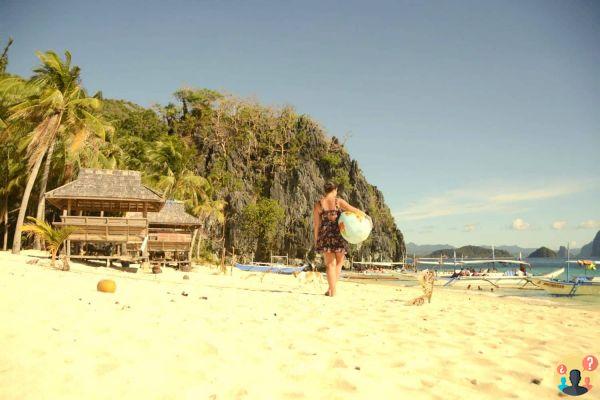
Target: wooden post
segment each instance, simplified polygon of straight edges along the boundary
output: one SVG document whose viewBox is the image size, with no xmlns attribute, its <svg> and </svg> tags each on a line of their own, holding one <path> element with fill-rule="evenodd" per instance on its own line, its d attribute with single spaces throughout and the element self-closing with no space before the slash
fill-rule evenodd
<svg viewBox="0 0 600 400">
<path fill-rule="evenodd" d="M 143 207 L 143 216 L 146 220 L 146 229 L 144 241 L 146 242 L 146 246 L 143 248 L 142 252 L 142 256 L 145 260 L 148 259 L 149 251 L 148 253 L 149 241 L 149 226 L 147 218 L 147 204 L 148 203 L 144 202 Z"/>
<path fill-rule="evenodd" d="M 108 242 L 109 236 L 109 223 L 108 218 L 106 218 L 104 219 L 105 227 L 105 240 L 107 240 Z M 101 211 L 101 217 L 105 216 L 104 215 L 104 211 Z M 112 254 L 112 251 L 111 252 Z"/>
</svg>

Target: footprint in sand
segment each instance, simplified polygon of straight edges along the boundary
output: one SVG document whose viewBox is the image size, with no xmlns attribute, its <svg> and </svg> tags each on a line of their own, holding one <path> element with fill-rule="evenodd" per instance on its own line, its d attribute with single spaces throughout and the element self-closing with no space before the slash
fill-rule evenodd
<svg viewBox="0 0 600 400">
<path fill-rule="evenodd" d="M 332 361 L 331 366 L 334 368 L 347 368 L 347 366 L 343 359 L 339 358 L 336 358 Z"/>
<path fill-rule="evenodd" d="M 305 397 L 304 393 L 300 392 L 293 392 L 291 393 L 285 393 L 285 398 L 296 399 L 300 399 L 305 398 Z"/>
<path fill-rule="evenodd" d="M 110 372 L 118 367 L 117 363 L 111 362 L 113 363 L 102 363 L 96 366 L 96 374 L 99 376 L 103 376 Z"/>
<path fill-rule="evenodd" d="M 342 390 L 348 392 L 353 392 L 357 390 L 356 386 L 350 382 L 342 378 L 340 378 L 335 381 L 334 388 L 340 390 Z"/>
</svg>

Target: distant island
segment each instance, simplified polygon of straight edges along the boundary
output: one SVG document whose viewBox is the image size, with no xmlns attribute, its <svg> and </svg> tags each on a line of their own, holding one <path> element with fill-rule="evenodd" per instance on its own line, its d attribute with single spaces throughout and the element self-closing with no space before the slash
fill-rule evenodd
<svg viewBox="0 0 600 400">
<path fill-rule="evenodd" d="M 555 258 L 559 255 L 556 252 L 546 247 L 541 247 L 539 248 L 529 255 L 529 258 Z"/>
<path fill-rule="evenodd" d="M 479 246 L 468 245 L 456 249 L 452 248 L 437 250 L 429 254 L 430 257 L 454 257 L 454 252 L 456 252 L 456 257 L 459 258 L 465 257 L 466 258 L 492 258 L 492 250 L 490 249 Z M 513 257 L 508 251 L 499 249 L 494 252 L 495 257 Z"/>
<path fill-rule="evenodd" d="M 419 245 L 410 241 L 406 246 L 406 251 L 408 256 L 412 256 L 414 254 L 418 256 L 426 256 L 430 254 L 435 251 L 443 249 L 454 249 L 454 246 L 447 244 L 427 244 Z"/>
</svg>

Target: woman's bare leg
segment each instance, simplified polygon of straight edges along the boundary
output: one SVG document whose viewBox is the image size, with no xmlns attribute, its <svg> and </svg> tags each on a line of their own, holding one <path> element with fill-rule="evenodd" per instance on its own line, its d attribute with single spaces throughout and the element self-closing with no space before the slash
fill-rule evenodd
<svg viewBox="0 0 600 400">
<path fill-rule="evenodd" d="M 325 252 L 324 255 L 324 260 L 326 265 L 326 269 L 327 279 L 329 285 L 329 289 L 327 293 L 330 297 L 331 296 L 335 295 L 335 286 L 337 281 L 337 277 L 336 258 L 335 253 Z"/>
<path fill-rule="evenodd" d="M 335 281 L 336 285 L 341 274 L 341 272 L 345 258 L 345 254 L 343 253 L 335 253 L 336 263 L 336 274 Z"/>
</svg>

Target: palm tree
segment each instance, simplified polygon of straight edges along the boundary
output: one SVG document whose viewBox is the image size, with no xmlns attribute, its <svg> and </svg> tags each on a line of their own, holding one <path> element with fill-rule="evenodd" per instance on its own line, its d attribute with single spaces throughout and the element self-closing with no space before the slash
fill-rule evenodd
<svg viewBox="0 0 600 400">
<path fill-rule="evenodd" d="M 188 211 L 197 216 L 215 220 L 222 225 L 224 221 L 224 212 L 225 202 L 221 200 L 214 200 L 213 187 L 207 179 L 196 174 L 193 169 L 195 153 L 192 147 L 187 146 L 179 137 L 171 137 L 158 143 L 148 156 L 149 162 L 149 184 L 162 191 L 165 198 L 171 198 L 184 201 Z M 192 240 L 193 251 L 196 246 L 197 231 L 195 231 Z"/>
<path fill-rule="evenodd" d="M 19 161 L 16 147 L 14 143 L 6 142 L 0 153 L 0 200 L 0 224 L 4 224 L 3 245 L 2 250 L 7 251 L 8 239 L 8 227 L 9 201 L 11 197 L 21 190 L 23 182 L 24 168 L 24 164 Z"/>
<path fill-rule="evenodd" d="M 209 182 L 203 177 L 195 174 L 193 167 L 195 152 L 193 148 L 184 144 L 178 137 L 172 137 L 157 143 L 156 147 L 149 154 L 149 167 L 150 173 L 148 178 L 152 186 L 163 192 L 164 198 L 171 198 L 185 201 L 188 209 L 192 209 L 204 203 L 210 188 Z"/>
<path fill-rule="evenodd" d="M 226 202 L 223 200 L 213 200 L 213 196 L 211 194 L 212 190 L 208 193 L 208 197 L 204 199 L 204 202 L 192 208 L 190 212 L 194 215 L 201 218 L 202 220 L 215 221 L 218 225 L 223 226 L 225 222 L 225 211 Z M 194 256 L 194 249 L 198 249 L 202 239 L 201 235 L 198 235 L 198 230 L 195 230 L 192 238 L 192 248 L 191 255 Z M 223 235 L 221 239 L 224 243 L 225 230 L 223 228 Z M 198 239 L 198 243 L 196 245 L 196 239 Z"/>
<path fill-rule="evenodd" d="M 51 266 L 54 268 L 57 254 L 63 244 L 76 229 L 76 227 L 68 226 L 56 229 L 46 222 L 32 217 L 27 218 L 34 224 L 27 224 L 22 227 L 22 231 L 26 233 L 29 236 L 34 236 L 38 237 L 46 243 L 47 248 L 51 255 Z M 65 262 L 63 265 L 63 270 L 69 270 L 69 265 Z"/>
<path fill-rule="evenodd" d="M 0 56 L 0 74 L 4 74 L 6 70 L 6 66 L 8 65 L 8 52 L 10 47 L 13 43 L 13 38 L 9 37 L 7 44 L 6 44 L 2 53 Z"/>
<path fill-rule="evenodd" d="M 26 155 L 28 161 L 29 173 L 16 224 L 12 251 L 17 255 L 21 250 L 21 231 L 30 195 L 44 157 L 46 157 L 46 165 L 40 186 L 40 195 L 42 203 L 56 141 L 60 138 L 71 138 L 73 143 L 82 144 L 92 133 L 103 139 L 111 129 L 99 117 L 97 113 L 101 106 L 101 99 L 94 97 L 88 97 L 80 82 L 80 67 L 71 66 L 71 55 L 67 50 L 64 61 L 53 50 L 45 53 L 36 53 L 41 62 L 40 66 L 34 70 L 34 75 L 26 84 L 35 89 L 35 93 L 9 109 L 8 125 L 7 130 L 11 130 L 11 122 L 15 127 L 20 120 L 32 121 L 33 127 L 29 133 L 30 139 Z M 38 210 L 38 219 L 43 219 L 43 204 Z"/>
</svg>

